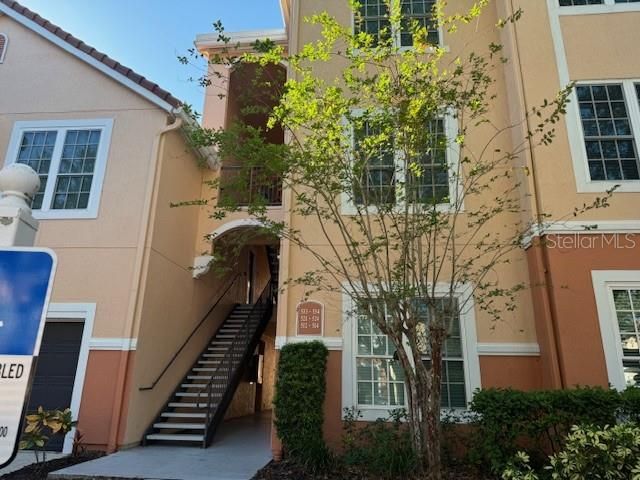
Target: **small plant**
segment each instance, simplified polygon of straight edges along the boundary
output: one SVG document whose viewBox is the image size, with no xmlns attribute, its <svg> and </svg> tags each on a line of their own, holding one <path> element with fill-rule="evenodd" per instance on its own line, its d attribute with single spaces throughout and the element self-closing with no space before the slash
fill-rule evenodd
<svg viewBox="0 0 640 480">
<path fill-rule="evenodd" d="M 592 426 L 574 426 L 567 437 L 564 450 L 550 458 L 550 465 L 546 466 L 539 475 L 529 464 L 529 456 L 523 452 L 518 452 L 514 459 L 502 473 L 502 480 L 538 480 L 542 478 L 550 478 L 554 480 L 598 479 L 615 480 L 640 480 L 640 427 L 629 422 L 612 427 L 606 426 L 602 429 Z"/>
<path fill-rule="evenodd" d="M 70 431 L 77 423 L 73 418 L 71 410 L 68 408 L 64 410 L 45 410 L 40 405 L 36 413 L 25 416 L 26 424 L 20 444 L 20 449 L 33 449 L 37 464 L 46 461 L 46 446 L 51 437 L 57 435 L 64 435 Z"/>
<path fill-rule="evenodd" d="M 390 410 L 388 418 L 379 418 L 375 422 L 362 425 L 357 424 L 361 417 L 360 412 L 354 408 L 345 409 L 343 438 L 344 460 L 346 464 L 360 467 L 375 475 L 385 478 L 405 478 L 416 471 L 418 466 L 418 458 L 413 450 L 408 427 L 406 426 L 407 412 L 403 409 Z"/>
</svg>

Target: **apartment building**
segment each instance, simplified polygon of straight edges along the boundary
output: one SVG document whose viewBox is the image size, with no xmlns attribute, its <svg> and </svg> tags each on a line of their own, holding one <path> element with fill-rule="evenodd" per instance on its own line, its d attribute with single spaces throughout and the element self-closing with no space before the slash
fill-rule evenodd
<svg viewBox="0 0 640 480">
<path fill-rule="evenodd" d="M 329 348 L 325 430 L 328 441 L 339 443 L 343 408 L 356 407 L 371 421 L 404 404 L 403 382 L 395 375 L 392 351 L 366 318 L 352 318 L 348 303 L 339 295 L 319 292 L 308 299 L 302 286 L 283 286 L 286 279 L 299 277 L 311 268 L 309 257 L 286 241 L 257 235 L 224 272 L 209 268 L 209 261 L 237 231 L 259 231 L 260 223 L 241 211 L 219 221 L 200 207 L 170 208 L 170 203 L 210 196 L 206 181 L 233 177 L 239 165 L 220 161 L 213 152 L 192 149 L 181 132 L 190 126 L 177 98 L 10 0 L 0 0 L 0 143 L 7 163 L 21 161 L 40 173 L 43 187 L 34 200 L 34 214 L 41 222 L 36 244 L 54 249 L 60 260 L 41 360 L 32 407 L 56 390 L 55 406 L 70 406 L 79 416 L 79 429 L 87 446 L 111 451 L 149 441 L 209 445 L 222 419 L 270 410 L 278 349 L 287 343 L 319 339 Z M 494 124 L 509 124 L 571 82 L 577 82 L 567 113 L 557 127 L 557 137 L 550 147 L 532 149 L 516 161 L 531 172 L 522 188 L 523 224 L 540 220 L 527 242 L 498 273 L 505 282 L 530 285 L 518 297 L 518 307 L 496 322 L 477 308 L 460 313 L 446 361 L 443 407 L 464 409 L 477 388 L 498 387 L 527 389 L 598 385 L 620 388 L 640 385 L 640 171 L 636 139 L 640 134 L 640 61 L 630 47 L 640 41 L 640 1 L 495 0 L 477 22 L 452 35 L 435 29 L 429 33 L 453 55 L 475 44 L 502 43 L 510 60 L 496 74 L 497 101 L 490 115 Z M 235 51 L 249 50 L 256 39 L 269 38 L 294 53 L 320 34 L 303 19 L 324 9 L 346 25 L 354 24 L 347 0 L 280 0 L 285 27 L 281 30 L 229 33 Z M 243 93 L 252 83 L 249 74 L 213 64 L 218 80 L 207 87 L 202 125 L 224 129 L 243 114 Z M 236 193 L 241 200 L 258 193 L 267 199 L 269 215 L 314 234 L 315 228 L 288 210 L 291 195 L 276 182 Z M 401 0 L 406 14 L 427 23 L 432 0 Z M 210 58 L 226 49 L 215 34 L 197 35 L 196 48 Z M 365 0 L 367 29 L 380 28 L 383 0 Z M 574 220 L 573 208 L 591 203 L 618 184 L 606 208 L 590 210 Z M 528 128 L 524 125 L 498 141 L 506 152 L 522 142 Z M 500 31 L 492 26 L 521 7 L 522 19 Z M 280 83 L 292 72 L 285 65 L 270 67 Z M 467 139 L 471 146 L 483 144 L 481 129 Z M 341 72 L 338 63 L 322 73 L 332 80 Z M 285 142 L 284 132 L 273 129 L 271 142 Z M 267 119 L 255 116 L 243 119 L 261 127 Z M 470 8 L 472 0 L 460 0 L 449 7 Z M 402 47 L 412 45 L 409 36 L 398 31 Z M 276 432 L 272 436 L 274 455 L 280 455 Z M 46 367 L 68 372 L 64 378 Z"/>
</svg>

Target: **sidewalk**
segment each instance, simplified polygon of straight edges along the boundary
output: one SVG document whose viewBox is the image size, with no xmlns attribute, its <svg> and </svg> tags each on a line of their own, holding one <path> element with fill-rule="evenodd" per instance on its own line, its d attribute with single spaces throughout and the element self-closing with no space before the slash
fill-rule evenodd
<svg viewBox="0 0 640 480">
<path fill-rule="evenodd" d="M 101 458 L 57 471 L 48 475 L 52 479 L 73 479 L 95 477 L 156 479 L 169 480 L 249 480 L 261 468 L 271 460 L 270 433 L 270 415 L 261 415 L 231 420 L 222 424 L 213 444 L 207 449 L 193 447 L 154 445 L 126 450 Z"/>
</svg>

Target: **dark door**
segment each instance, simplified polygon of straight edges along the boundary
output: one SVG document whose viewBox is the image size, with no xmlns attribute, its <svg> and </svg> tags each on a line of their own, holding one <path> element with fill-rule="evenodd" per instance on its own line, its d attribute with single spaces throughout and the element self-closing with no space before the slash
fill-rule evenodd
<svg viewBox="0 0 640 480">
<path fill-rule="evenodd" d="M 255 256 L 253 252 L 249 252 L 248 260 L 249 264 L 248 267 L 248 280 L 247 299 L 247 303 L 251 304 L 254 300 L 255 278 Z"/>
<path fill-rule="evenodd" d="M 30 412 L 36 411 L 40 405 L 46 410 L 70 408 L 81 343 L 84 324 L 80 322 L 48 322 L 45 327 L 28 408 Z M 47 450 L 62 451 L 64 438 L 60 435 L 52 436 L 47 446 Z M 76 418 L 78 412 L 72 412 Z"/>
</svg>

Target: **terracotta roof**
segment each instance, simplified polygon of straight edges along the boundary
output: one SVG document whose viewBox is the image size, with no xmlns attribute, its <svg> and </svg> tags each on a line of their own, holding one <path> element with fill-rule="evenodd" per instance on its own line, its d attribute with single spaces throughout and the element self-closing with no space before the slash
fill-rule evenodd
<svg viewBox="0 0 640 480">
<path fill-rule="evenodd" d="M 162 88 L 131 69 L 121 64 L 107 55 L 86 44 L 69 33 L 13 0 L 0 0 L 0 4 L 5 5 L 17 13 L 34 22 L 73 47 L 95 59 L 121 75 L 132 81 L 167 103 L 176 108 L 182 105 L 181 101 Z"/>
</svg>

